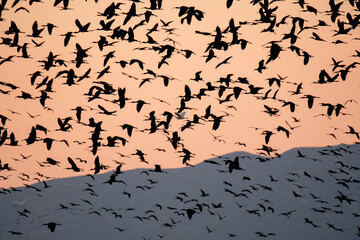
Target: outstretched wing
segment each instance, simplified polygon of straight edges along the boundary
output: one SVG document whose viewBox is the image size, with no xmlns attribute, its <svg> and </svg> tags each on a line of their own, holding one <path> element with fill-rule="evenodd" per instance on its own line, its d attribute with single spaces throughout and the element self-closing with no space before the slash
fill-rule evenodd
<svg viewBox="0 0 360 240">
<path fill-rule="evenodd" d="M 80 170 L 75 163 L 69 156 L 68 158 L 68 162 L 69 162 L 71 166 L 71 170 L 72 168 L 75 172 L 79 172 Z"/>
</svg>

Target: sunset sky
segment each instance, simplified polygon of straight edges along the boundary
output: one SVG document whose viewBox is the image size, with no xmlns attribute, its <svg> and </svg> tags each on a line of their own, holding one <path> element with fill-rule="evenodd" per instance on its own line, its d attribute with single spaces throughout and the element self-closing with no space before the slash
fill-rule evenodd
<svg viewBox="0 0 360 240">
<path fill-rule="evenodd" d="M 321 146 L 357 143 L 360 126 L 360 81 L 360 30 L 349 25 L 349 20 L 357 15 L 359 10 L 346 1 L 340 6 L 339 16 L 332 20 L 329 1 L 308 1 L 304 8 L 292 1 L 270 1 L 269 6 L 262 6 L 256 1 L 234 1 L 229 9 L 224 1 L 163 1 L 160 9 L 150 9 L 150 2 L 123 1 L 115 11 L 115 16 L 104 16 L 104 11 L 111 5 L 109 1 L 71 1 L 65 9 L 62 1 L 55 7 L 53 1 L 35 2 L 20 1 L 12 7 L 14 1 L 8 1 L 1 13 L 0 29 L 2 40 L 0 47 L 0 113 L 2 119 L 8 119 L 1 125 L 1 136 L 7 135 L 0 147 L 0 158 L 3 165 L 7 163 L 13 171 L 0 170 L 0 187 L 18 186 L 36 182 L 37 172 L 48 177 L 57 178 L 94 173 L 94 159 L 99 156 L 100 164 L 108 167 L 100 172 L 114 170 L 122 162 L 122 170 L 137 168 L 153 168 L 156 163 L 165 168 L 186 167 L 183 163 L 184 148 L 193 153 L 186 163 L 193 165 L 211 157 L 236 151 L 244 151 L 272 158 L 294 147 Z M 91 152 L 93 147 L 92 132 L 95 128 L 88 125 L 91 117 L 97 123 L 102 122 L 98 149 L 96 153 Z M 37 125 L 47 128 L 47 132 L 36 130 L 36 141 L 30 144 L 26 143 L 32 128 Z M 83 63 L 76 66 L 77 44 L 88 51 Z M 260 21 L 259 9 L 265 8 L 274 10 L 269 22 Z M 126 140 L 124 147 L 119 139 L 114 147 L 107 146 L 107 137 L 118 136 Z M 59 130 L 58 118 L 63 120 L 69 117 L 70 128 L 65 131 Z M 239 44 L 232 44 L 233 34 L 228 26 L 232 18 Z M 119 105 L 118 89 L 125 89 L 125 107 Z M 51 51 L 56 62 L 47 69 L 43 68 Z M 166 120 L 165 112 L 170 112 L 173 116 L 167 130 L 161 122 Z M 111 37 L 117 27 L 125 33 L 123 39 Z M 150 114 L 154 111 L 156 131 L 150 134 L 151 122 Z M 67 82 L 67 74 L 71 69 L 75 72 L 74 84 Z M 135 127 L 130 137 L 122 127 L 125 123 Z M 74 160 L 81 172 L 73 172 L 68 157 Z M 215 48 L 213 42 L 220 38 L 227 48 Z M 98 45 L 101 35 L 109 43 L 101 50 Z M 199 117 L 199 123 L 191 123 L 191 128 L 181 128 L 193 120 L 195 114 Z M 44 138 L 54 139 L 51 149 L 46 149 Z M 113 22 L 108 30 L 103 30 L 100 21 Z M 316 96 L 313 106 L 309 108 L 307 99 L 309 95 Z M 83 26 L 90 23 L 87 31 L 80 32 L 76 19 Z M 147 102 L 138 113 L 136 107 L 139 99 Z M 19 143 L 15 146 L 9 145 L 11 132 Z M 270 54 L 278 46 L 281 50 L 279 55 L 271 59 Z M 84 108 L 79 122 L 76 116 L 76 107 Z M 256 70 L 263 59 L 267 68 L 260 72 Z M 90 89 L 100 94 L 98 98 L 86 95 Z M 137 149 L 146 154 L 144 163 L 136 153 Z M 50 35 L 45 25 L 50 23 L 56 26 Z M 33 31 L 35 21 L 41 31 L 38 37 Z M 68 44 L 64 46 L 65 35 L 70 32 L 72 36 Z M 319 79 L 327 73 L 334 81 L 325 78 L 324 83 L 319 83 Z M 280 86 L 275 82 L 270 86 L 270 78 L 281 78 Z M 49 97 L 42 106 L 39 98 L 44 93 Z M 293 41 L 283 38 L 292 33 L 298 37 Z M 31 75 L 38 71 L 40 74 L 31 85 Z M 56 166 L 46 162 L 47 157 L 59 162 Z M 143 62 L 143 70 L 136 62 L 130 65 L 134 58 Z M 222 119 L 219 127 L 214 129 L 214 121 L 218 118 Z M 137 12 L 130 19 L 128 12 L 135 7 Z M 196 72 L 200 72 L 202 81 L 194 81 Z M 189 109 L 179 110 L 182 99 Z M 32 99 L 22 99 L 22 92 L 30 94 Z M 346 34 L 339 33 L 340 24 L 344 24 Z M 106 84 L 113 87 L 108 95 L 104 89 Z M 242 90 L 236 100 L 234 93 L 234 88 Z M 210 51 L 217 56 L 206 62 Z M 174 134 L 180 137 L 178 144 L 172 141 Z M 211 115 L 206 118 L 206 109 L 211 105 Z M 46 83 L 51 81 L 53 91 L 48 91 Z M 113 57 L 104 63 L 105 56 L 112 53 Z M 78 79 L 90 69 L 88 78 Z M 289 131 L 289 138 L 283 130 L 278 131 L 279 126 Z M 206 96 L 196 97 L 203 88 Z M 228 86 L 220 78 L 231 79 Z M 264 146 L 273 150 L 270 154 L 264 151 Z M 266 143 L 265 136 L 271 132 L 270 140 Z M 329 107 L 335 107 L 331 115 L 327 112 Z M 98 74 L 109 66 L 103 77 Z M 308 63 L 304 64 L 306 54 L 310 55 Z M 164 86 L 164 78 L 170 79 L 168 85 Z M 209 83 L 216 88 L 212 92 L 208 87 Z M 153 13 L 146 22 L 147 11 Z M 14 23 L 20 31 L 16 34 L 14 30 Z M 114 113 L 104 114 L 101 108 Z M 195 14 L 188 23 L 186 17 Z M 291 111 L 290 104 L 295 104 L 295 110 Z M 219 97 L 219 89 L 224 89 L 223 94 Z M 336 115 L 335 109 L 344 106 Z M 323 21 L 326 26 L 319 26 L 319 21 Z M 299 55 L 290 49 L 299 49 Z M 175 113 L 186 114 L 177 118 Z M 256 94 L 252 87 L 260 88 Z M 23 52 L 26 47 L 28 57 Z M 190 88 L 190 96 L 185 93 Z M 8 84 L 16 86 L 13 90 Z M 316 13 L 309 11 L 316 8 Z M 191 56 L 185 55 L 191 51 Z"/>
</svg>

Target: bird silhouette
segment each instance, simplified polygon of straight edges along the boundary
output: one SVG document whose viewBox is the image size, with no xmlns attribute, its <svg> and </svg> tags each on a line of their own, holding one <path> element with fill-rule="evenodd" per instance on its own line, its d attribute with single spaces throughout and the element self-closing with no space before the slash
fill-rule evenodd
<svg viewBox="0 0 360 240">
<path fill-rule="evenodd" d="M 78 32 L 87 32 L 89 27 L 91 23 L 88 23 L 84 25 L 80 23 L 80 22 L 77 18 L 75 21 L 75 24 L 78 28 Z"/>
<path fill-rule="evenodd" d="M 63 225 L 58 223 L 53 222 L 49 222 L 47 223 L 42 224 L 46 226 L 51 230 L 49 231 L 54 232 L 56 227 L 56 226 Z"/>
<path fill-rule="evenodd" d="M 69 157 L 67 158 L 69 163 L 71 166 L 71 168 L 67 168 L 73 170 L 75 172 L 79 172 L 82 170 L 80 169 L 79 169 L 75 163 L 72 159 L 72 158 Z"/>
</svg>

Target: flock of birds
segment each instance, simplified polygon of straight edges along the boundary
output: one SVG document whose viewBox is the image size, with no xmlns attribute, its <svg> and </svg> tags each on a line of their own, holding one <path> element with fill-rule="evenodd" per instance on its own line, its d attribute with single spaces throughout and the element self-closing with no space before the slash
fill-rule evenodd
<svg viewBox="0 0 360 240">
<path fill-rule="evenodd" d="M 255 12 L 257 18 L 250 20 L 237 16 L 228 16 L 226 26 L 216 26 L 211 30 L 207 24 L 208 12 L 201 10 L 201 4 L 169 3 L 159 0 L 141 1 L 135 0 L 109 3 L 84 1 L 84 6 L 91 5 L 87 16 L 72 14 L 75 10 L 75 2 L 55 0 L 53 4 L 40 1 L 3 1 L 0 5 L 0 24 L 3 31 L 0 46 L 0 71 L 6 78 L 0 78 L 0 98 L 8 104 L 1 106 L 0 147 L 2 151 L 0 162 L 0 183 L 5 185 L 0 193 L 6 195 L 18 190 L 6 182 L 17 181 L 19 185 L 42 192 L 31 183 L 42 182 L 48 189 L 49 169 L 67 168 L 67 172 L 93 175 L 113 169 L 117 170 L 106 183 L 115 184 L 122 168 L 137 158 L 142 166 L 156 165 L 154 169 L 142 173 L 164 173 L 158 161 L 152 158 L 152 152 L 169 154 L 173 160 L 190 167 L 195 166 L 197 147 L 189 144 L 188 138 L 199 133 L 209 136 L 217 146 L 229 145 L 228 137 L 217 134 L 224 128 L 232 128 L 243 106 L 248 102 L 256 102 L 254 109 L 264 117 L 264 126 L 252 126 L 256 135 L 262 137 L 255 150 L 259 155 L 258 159 L 262 164 L 282 157 L 272 144 L 274 136 L 289 141 L 302 126 L 301 113 L 314 112 L 313 116 L 331 123 L 342 119 L 342 125 L 334 127 L 327 135 L 334 140 L 348 139 L 349 144 L 359 144 L 358 126 L 344 123 L 349 119 L 356 118 L 358 106 L 356 99 L 347 98 L 341 102 L 328 101 L 322 90 L 352 83 L 359 73 L 360 50 L 355 49 L 343 59 L 329 58 L 324 67 L 316 68 L 318 79 L 297 81 L 295 77 L 282 74 L 288 69 L 270 72 L 272 68 L 278 70 L 286 57 L 306 70 L 319 57 L 308 50 L 310 44 L 322 44 L 326 46 L 341 46 L 359 41 L 360 1 L 329 1 L 325 10 L 316 9 L 312 3 L 301 0 L 289 2 L 278 0 L 253 0 L 248 2 L 227 0 L 222 5 L 225 14 L 241 4 Z M 22 21 L 40 9 L 52 6 L 58 14 L 66 17 L 53 23 L 37 19 L 30 23 Z M 230 173 L 242 169 L 237 158 L 224 161 Z M 341 204 L 356 201 L 340 190 L 337 198 Z M 256 63 L 246 75 L 239 69 L 240 62 L 252 63 Z M 188 218 L 202 211 L 199 206 L 184 211 Z M 245 54 L 258 46 L 264 55 L 250 56 Z M 341 179 L 337 182 L 350 191 L 349 183 L 356 179 Z M 23 74 L 25 69 L 26 79 L 13 79 L 6 73 Z M 247 150 L 248 143 L 243 139 L 232 144 Z M 288 6 L 297 9 L 296 14 L 282 15 Z M 43 223 L 53 232 L 59 223 Z M 228 187 L 226 192 L 240 198 L 244 193 L 236 193 Z M 256 29 L 256 35 L 246 36 L 246 30 Z M 247 213 L 260 216 L 260 209 L 251 210 Z M 329 228 L 341 232 L 346 230 L 330 224 Z M 304 197 L 294 189 L 293 196 L 298 199 Z M 150 146 L 157 145 L 151 151 L 143 145 L 150 141 Z M 201 70 L 192 71 L 194 64 L 201 64 Z M 308 218 L 305 222 L 315 227 L 320 227 Z M 27 123 L 34 123 L 29 130 L 23 130 Z M 269 237 L 272 235 L 259 232 L 258 237 Z M 22 169 L 29 161 L 33 168 Z M 40 151 L 43 159 L 32 156 Z M 23 211 L 18 213 L 24 217 L 30 214 Z M 282 214 L 288 219 L 292 211 Z M 342 174 L 348 168 L 341 165 Z M 111 162 L 109 155 L 118 157 Z M 64 159 L 63 152 L 71 152 Z M 315 208 L 323 213 L 328 210 Z M 255 188 L 269 189 L 261 185 Z M 123 193 L 130 198 L 131 192 Z M 319 90 L 319 95 L 314 93 L 314 89 Z M 333 150 L 331 154 L 342 154 Z M 214 209 L 222 206 L 213 204 Z M 299 152 L 299 158 L 306 158 Z M 205 198 L 206 191 L 200 191 Z M 350 170 L 358 170 L 355 165 Z"/>
<path fill-rule="evenodd" d="M 77 239 L 81 238 L 94 239 L 105 237 L 110 239 L 120 237 L 130 239 L 235 239 L 239 238 L 254 239 L 260 238 L 281 239 L 302 239 L 306 238 L 321 239 L 358 239 L 360 235 L 358 220 L 360 216 L 359 159 L 360 150 L 359 145 L 341 145 L 334 147 L 294 149 L 284 153 L 282 158 L 264 162 L 261 156 L 240 152 L 236 152 L 206 160 L 195 167 L 164 170 L 159 166 L 149 170 L 139 169 L 124 172 L 120 168 L 104 174 L 82 176 L 77 178 L 59 179 L 19 188 L 6 189 L 2 191 L 2 214 L 0 218 L 0 234 L 1 238 L 36 239 L 42 238 L 62 239 L 62 237 Z"/>
</svg>

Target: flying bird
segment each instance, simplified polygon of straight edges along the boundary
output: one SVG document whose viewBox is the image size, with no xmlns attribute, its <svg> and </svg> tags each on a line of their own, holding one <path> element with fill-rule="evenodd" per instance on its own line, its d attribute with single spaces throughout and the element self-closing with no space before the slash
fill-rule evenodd
<svg viewBox="0 0 360 240">
<path fill-rule="evenodd" d="M 42 224 L 46 226 L 51 230 L 49 231 L 54 232 L 56 227 L 56 226 L 63 225 L 58 223 L 53 222 L 49 222 L 47 223 Z"/>
</svg>

